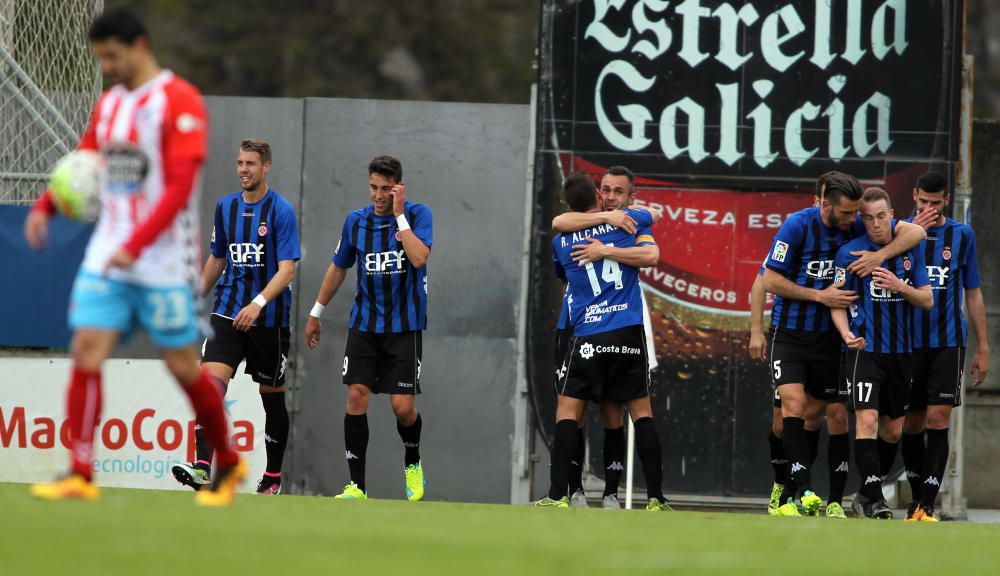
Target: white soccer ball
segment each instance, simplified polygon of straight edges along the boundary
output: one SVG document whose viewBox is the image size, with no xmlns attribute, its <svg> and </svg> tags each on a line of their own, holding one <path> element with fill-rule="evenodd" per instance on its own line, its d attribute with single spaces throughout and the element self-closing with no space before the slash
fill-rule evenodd
<svg viewBox="0 0 1000 576">
<path fill-rule="evenodd" d="M 100 203 L 101 172 L 103 168 L 103 160 L 97 152 L 89 150 L 78 150 L 69 153 L 58 161 L 50 175 L 49 186 L 55 206 L 59 212 L 70 219 L 91 222 L 97 220 L 100 212 L 101 202 Z"/>
</svg>

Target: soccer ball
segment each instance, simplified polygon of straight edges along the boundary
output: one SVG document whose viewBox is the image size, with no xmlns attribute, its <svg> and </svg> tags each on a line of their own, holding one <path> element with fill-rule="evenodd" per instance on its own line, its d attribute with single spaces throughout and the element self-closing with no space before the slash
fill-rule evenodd
<svg viewBox="0 0 1000 576">
<path fill-rule="evenodd" d="M 73 220 L 92 222 L 97 220 L 100 212 L 100 182 L 103 163 L 99 153 L 89 150 L 77 150 L 66 155 L 57 162 L 50 175 L 49 186 L 55 206 L 60 213 Z"/>
</svg>

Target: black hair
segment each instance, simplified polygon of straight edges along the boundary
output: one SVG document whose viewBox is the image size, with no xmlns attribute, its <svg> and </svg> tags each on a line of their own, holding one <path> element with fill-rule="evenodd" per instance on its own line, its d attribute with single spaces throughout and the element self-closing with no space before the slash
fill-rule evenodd
<svg viewBox="0 0 1000 576">
<path fill-rule="evenodd" d="M 586 212 L 596 207 L 597 203 L 597 188 L 591 176 L 582 172 L 577 172 L 567 177 L 563 184 L 563 196 L 564 200 L 573 212 Z"/>
<path fill-rule="evenodd" d="M 388 179 L 392 180 L 397 184 L 402 181 L 403 170 L 400 160 L 392 156 L 384 155 L 375 158 L 371 161 L 368 167 L 369 177 L 373 174 L 378 174 Z"/>
<path fill-rule="evenodd" d="M 93 20 L 88 31 L 88 39 L 92 42 L 114 38 L 125 44 L 133 44 L 141 37 L 149 38 L 145 25 L 135 12 L 128 8 L 121 6 L 115 6 L 107 9 Z"/>
<path fill-rule="evenodd" d="M 939 172 L 933 171 L 929 171 L 918 178 L 916 185 L 917 189 L 930 193 L 938 193 L 943 192 L 947 193 L 947 179 L 945 175 Z"/>
<path fill-rule="evenodd" d="M 858 180 L 853 176 L 840 172 L 835 172 L 827 176 L 824 194 L 824 199 L 833 205 L 838 205 L 842 197 L 852 201 L 857 201 L 862 199 L 864 191 Z"/>
</svg>

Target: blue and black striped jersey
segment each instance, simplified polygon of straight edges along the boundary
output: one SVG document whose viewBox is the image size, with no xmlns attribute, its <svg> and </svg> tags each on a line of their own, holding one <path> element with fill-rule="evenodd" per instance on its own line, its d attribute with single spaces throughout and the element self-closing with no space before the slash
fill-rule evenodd
<svg viewBox="0 0 1000 576">
<path fill-rule="evenodd" d="M 850 241 L 838 251 L 836 258 L 836 281 L 845 280 L 840 289 L 857 291 L 859 297 L 849 309 L 850 327 L 855 336 L 864 337 L 866 341 L 865 351 L 876 353 L 907 353 L 912 350 L 911 337 L 913 306 L 900 294 L 878 286 L 871 274 L 863 279 L 845 269 L 859 257 L 851 255 L 850 251 L 876 251 L 883 248 L 866 235 Z M 913 287 L 920 288 L 929 284 L 922 245 L 918 246 L 884 262 L 883 267 Z"/>
<path fill-rule="evenodd" d="M 927 271 L 934 296 L 934 307 L 927 311 L 914 307 L 912 338 L 913 348 L 952 347 L 965 347 L 967 343 L 967 324 L 963 311 L 964 289 L 978 288 L 981 283 L 977 260 L 974 234 L 970 227 L 947 217 L 944 225 L 928 228 L 924 254 Z"/>
<path fill-rule="evenodd" d="M 655 244 L 655 241 L 649 228 L 653 225 L 653 220 L 652 216 L 648 211 L 639 209 L 634 211 L 633 217 L 636 221 L 638 228 L 636 236 L 638 242 Z M 557 322 L 557 330 L 563 330 L 571 327 L 569 313 L 568 298 L 569 292 L 568 287 L 564 292 L 561 304 L 560 315 Z"/>
<path fill-rule="evenodd" d="M 639 237 L 608 224 L 603 224 L 576 232 L 555 235 L 552 240 L 553 260 L 557 275 L 568 279 L 569 293 L 567 299 L 570 319 L 574 335 L 581 336 L 612 331 L 624 327 L 643 324 L 643 307 L 638 278 L 638 269 L 606 258 L 581 267 L 571 259 L 573 245 L 585 244 L 590 236 L 596 238 L 607 244 L 618 247 L 629 247 L 654 243 L 651 235 Z M 626 209 L 635 218 L 638 211 Z"/>
<path fill-rule="evenodd" d="M 864 228 L 859 217 L 848 231 L 828 227 L 823 221 L 820 207 L 811 207 L 792 214 L 782 225 L 775 237 L 764 265 L 800 286 L 819 290 L 827 288 L 834 279 L 834 260 L 839 248 L 852 238 L 864 234 Z M 819 303 L 794 300 L 776 296 L 772 310 L 772 326 L 789 329 L 808 331 L 828 331 L 833 329 L 829 308 Z"/>
<path fill-rule="evenodd" d="M 226 267 L 214 290 L 215 300 L 212 313 L 232 319 L 261 292 L 277 271 L 279 261 L 300 259 L 300 244 L 295 213 L 291 204 L 273 189 L 269 189 L 260 200 L 252 204 L 244 203 L 242 191 L 228 195 L 219 200 L 216 206 L 211 242 L 211 253 L 218 258 L 226 258 Z M 291 288 L 287 286 L 280 296 L 275 298 L 264 307 L 255 325 L 270 327 L 288 327 L 291 307 Z"/>
<path fill-rule="evenodd" d="M 343 226 L 341 238 L 333 254 L 332 264 L 344 269 L 352 267 L 359 260 L 354 304 L 349 321 L 349 328 L 366 332 L 395 333 L 427 329 L 427 265 L 416 269 L 406 256 L 398 231 L 396 217 L 392 215 L 376 215 L 372 204 L 350 213 Z M 404 213 L 416 237 L 428 247 L 432 247 L 433 233 L 432 213 L 426 205 L 406 201 Z"/>
</svg>

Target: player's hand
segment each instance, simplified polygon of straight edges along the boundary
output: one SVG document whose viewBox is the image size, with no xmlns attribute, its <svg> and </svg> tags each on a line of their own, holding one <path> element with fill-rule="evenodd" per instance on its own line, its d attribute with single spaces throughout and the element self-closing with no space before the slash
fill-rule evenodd
<svg viewBox="0 0 1000 576">
<path fill-rule="evenodd" d="M 322 323 L 320 319 L 313 316 L 309 316 L 307 322 L 305 333 L 307 346 L 311 349 L 315 349 L 320 341 L 322 329 Z"/>
<path fill-rule="evenodd" d="M 398 216 L 404 214 L 405 202 L 405 193 L 406 187 L 405 182 L 400 182 L 400 183 L 392 187 L 390 194 L 392 195 L 393 209 L 393 215 Z"/>
<path fill-rule="evenodd" d="M 822 304 L 830 308 L 848 308 L 858 297 L 856 291 L 846 290 L 841 290 L 834 285 L 832 285 L 824 289 L 817 291 L 817 301 Z"/>
<path fill-rule="evenodd" d="M 26 241 L 31 248 L 37 250 L 44 248 L 47 242 L 48 226 L 49 215 L 40 210 L 30 210 L 25 221 L 24 232 Z"/>
<path fill-rule="evenodd" d="M 979 350 L 973 360 L 971 368 L 973 379 L 972 387 L 978 386 L 984 381 L 989 370 L 989 349 L 984 350 Z"/>
<path fill-rule="evenodd" d="M 132 255 L 123 249 L 119 249 L 108 261 L 105 266 L 103 271 L 105 275 L 112 268 L 130 269 L 134 265 L 135 259 Z"/>
<path fill-rule="evenodd" d="M 767 343 L 765 335 L 762 331 L 755 330 L 751 330 L 748 348 L 748 352 L 751 359 L 757 361 L 762 361 L 766 360 L 767 352 Z"/>
<path fill-rule="evenodd" d="M 914 218 L 913 223 L 920 226 L 926 230 L 936 222 L 939 216 L 938 210 L 928 208 L 917 214 Z"/>
<path fill-rule="evenodd" d="M 629 214 L 621 210 L 604 211 L 602 214 L 606 223 L 628 232 L 630 234 L 635 234 L 637 231 L 637 223 Z"/>
<path fill-rule="evenodd" d="M 258 304 L 251 302 L 241 310 L 233 321 L 233 325 L 236 330 L 244 332 L 248 332 L 258 318 L 262 309 Z"/>
<path fill-rule="evenodd" d="M 859 257 L 847 267 L 847 271 L 861 277 L 866 277 L 876 269 L 882 266 L 884 261 L 880 255 L 876 252 L 864 250 L 852 251 L 851 255 Z"/>
<path fill-rule="evenodd" d="M 905 283 L 894 274 L 885 268 L 879 267 L 872 272 L 872 276 L 877 286 L 897 293 L 902 292 L 905 288 Z"/>
<path fill-rule="evenodd" d="M 610 248 L 598 239 L 593 237 L 586 237 L 587 244 L 574 245 L 571 252 L 572 259 L 580 264 L 580 266 L 584 266 L 589 263 L 600 260 L 608 256 Z"/>
<path fill-rule="evenodd" d="M 863 350 L 867 344 L 863 337 L 856 337 L 852 332 L 848 331 L 841 334 L 843 340 L 845 344 L 849 349 L 858 350 Z"/>
</svg>

